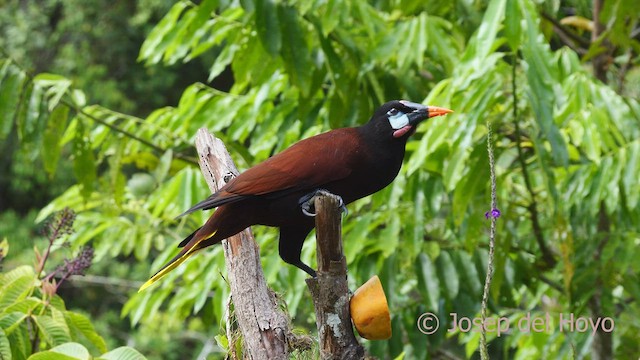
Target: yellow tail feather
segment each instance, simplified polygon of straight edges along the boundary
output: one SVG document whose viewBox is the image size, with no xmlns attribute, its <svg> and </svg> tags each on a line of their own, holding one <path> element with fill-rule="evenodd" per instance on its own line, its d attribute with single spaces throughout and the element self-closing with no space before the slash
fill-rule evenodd
<svg viewBox="0 0 640 360">
<path fill-rule="evenodd" d="M 215 230 L 213 233 L 207 236 L 200 239 L 186 252 L 178 258 L 173 260 L 164 267 L 154 275 L 139 288 L 138 293 L 142 292 L 144 290 L 156 282 L 161 279 L 192 255 L 198 250 L 200 250 L 200 247 L 198 247 L 198 244 L 205 240 L 210 238 L 215 235 Z"/>
</svg>

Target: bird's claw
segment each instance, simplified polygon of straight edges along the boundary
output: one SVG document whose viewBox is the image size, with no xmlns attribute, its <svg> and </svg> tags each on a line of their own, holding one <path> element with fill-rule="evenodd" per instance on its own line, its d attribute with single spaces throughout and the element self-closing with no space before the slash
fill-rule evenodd
<svg viewBox="0 0 640 360">
<path fill-rule="evenodd" d="M 339 206 L 341 210 L 345 215 L 346 217 L 348 214 L 348 210 L 341 197 L 339 197 L 340 201 L 340 202 Z"/>
<path fill-rule="evenodd" d="M 235 174 L 232 172 L 228 172 L 223 176 L 223 180 L 226 184 L 227 183 L 233 179 L 233 178 L 237 176 L 237 174 Z"/>
<path fill-rule="evenodd" d="M 301 205 L 301 210 L 303 214 L 309 217 L 315 217 L 316 215 L 316 213 L 315 212 L 311 212 L 312 204 L 311 205 L 311 200 L 310 200 L 303 202 Z"/>
<path fill-rule="evenodd" d="M 341 211 L 348 215 L 348 210 L 342 198 L 341 197 L 323 189 L 319 189 L 304 196 L 299 199 L 299 203 L 303 214 L 310 217 L 315 217 L 316 213 L 312 210 L 314 206 L 315 197 L 323 195 L 328 196 L 332 196 L 337 197 Z"/>
</svg>

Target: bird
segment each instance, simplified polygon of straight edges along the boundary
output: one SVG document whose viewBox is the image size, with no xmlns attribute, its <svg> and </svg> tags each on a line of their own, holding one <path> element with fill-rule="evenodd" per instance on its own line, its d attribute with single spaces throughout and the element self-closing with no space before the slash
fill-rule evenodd
<svg viewBox="0 0 640 360">
<path fill-rule="evenodd" d="M 179 217 L 201 210 L 216 209 L 203 226 L 195 230 L 178 245 L 181 251 L 142 285 L 139 291 L 144 290 L 174 269 L 197 251 L 220 242 L 252 225 L 264 225 L 279 228 L 279 254 L 282 260 L 304 271 L 312 277 L 316 277 L 316 271 L 300 260 L 303 243 L 315 224 L 311 210 L 314 196 L 327 192 L 340 196 L 342 206 L 381 190 L 392 182 L 399 172 L 403 161 L 407 141 L 421 122 L 433 117 L 445 115 L 454 111 L 446 108 L 425 105 L 405 100 L 394 100 L 381 105 L 374 113 L 368 122 L 358 127 L 339 128 L 302 140 L 233 178 L 216 192 L 183 213 Z"/>
</svg>

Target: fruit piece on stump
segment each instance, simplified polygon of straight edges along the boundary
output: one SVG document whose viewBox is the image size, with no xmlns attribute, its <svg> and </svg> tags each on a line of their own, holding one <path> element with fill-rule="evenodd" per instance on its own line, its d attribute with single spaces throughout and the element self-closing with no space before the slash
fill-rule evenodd
<svg viewBox="0 0 640 360">
<path fill-rule="evenodd" d="M 391 326 L 390 315 L 386 298 L 379 277 L 375 275 L 354 292 L 350 302 L 350 309 L 351 317 L 356 328 L 361 337 L 371 340 L 383 340 L 391 338 Z"/>
</svg>

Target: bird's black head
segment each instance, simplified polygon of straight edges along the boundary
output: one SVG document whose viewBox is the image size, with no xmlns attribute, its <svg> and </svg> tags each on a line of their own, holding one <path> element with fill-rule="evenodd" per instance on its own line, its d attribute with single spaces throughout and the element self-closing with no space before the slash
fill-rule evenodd
<svg viewBox="0 0 640 360">
<path fill-rule="evenodd" d="M 420 122 L 432 117 L 444 115 L 453 111 L 445 108 L 424 105 L 404 100 L 395 100 L 386 103 L 376 110 L 376 111 L 367 125 L 374 127 L 376 135 L 385 137 L 407 139 L 410 135 L 414 133 L 417 126 Z"/>
</svg>

